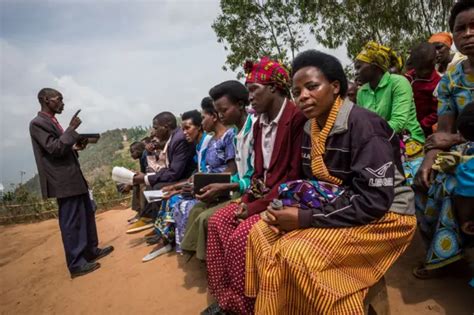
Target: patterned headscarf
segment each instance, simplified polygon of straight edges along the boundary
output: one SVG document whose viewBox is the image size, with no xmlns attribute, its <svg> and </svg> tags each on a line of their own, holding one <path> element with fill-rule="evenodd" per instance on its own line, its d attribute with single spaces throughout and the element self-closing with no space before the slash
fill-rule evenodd
<svg viewBox="0 0 474 315">
<path fill-rule="evenodd" d="M 284 91 L 288 91 L 290 84 L 289 72 L 283 65 L 277 62 L 272 60 L 268 57 L 263 57 L 258 63 L 254 63 L 251 61 L 247 61 L 244 66 L 244 70 L 247 75 L 245 83 L 257 83 L 266 85 L 273 84 L 278 88 Z"/>
<path fill-rule="evenodd" d="M 356 58 L 358 60 L 375 65 L 382 69 L 385 73 L 390 67 L 396 67 L 400 71 L 403 67 L 403 59 L 399 56 L 390 48 L 377 43 L 373 41 L 369 41 L 362 50 Z"/>
<path fill-rule="evenodd" d="M 429 38 L 428 42 L 431 43 L 435 43 L 437 42 L 442 43 L 451 48 L 451 47 L 453 43 L 453 39 L 451 34 L 447 32 L 442 32 L 434 34 Z"/>
</svg>

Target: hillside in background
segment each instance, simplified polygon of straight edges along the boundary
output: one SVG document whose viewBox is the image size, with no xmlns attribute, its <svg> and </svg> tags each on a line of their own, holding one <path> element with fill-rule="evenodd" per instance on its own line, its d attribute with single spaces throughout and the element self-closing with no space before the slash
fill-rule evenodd
<svg viewBox="0 0 474 315">
<path fill-rule="evenodd" d="M 98 143 L 89 145 L 85 150 L 80 152 L 80 158 L 81 167 L 90 187 L 93 189 L 95 198 L 98 203 L 103 203 L 120 197 L 116 189 L 115 183 L 111 179 L 111 171 L 114 166 L 122 166 L 134 170 L 139 170 L 139 164 L 130 157 L 129 147 L 132 142 L 140 140 L 148 134 L 149 130 L 140 126 L 128 129 L 119 129 L 109 130 L 101 134 L 101 137 Z M 38 212 L 44 210 L 44 206 L 38 207 L 36 206 L 42 202 L 38 175 L 35 176 L 23 184 L 18 186 L 12 193 L 5 194 L 3 201 L 3 206 L 0 206 L 2 215 L 6 214 L 10 216 L 15 208 L 15 214 L 26 213 L 32 211 Z M 25 207 L 12 208 L 10 204 L 21 205 L 25 205 Z"/>
<path fill-rule="evenodd" d="M 93 190 L 96 201 L 102 202 L 119 197 L 115 184 L 111 178 L 111 171 L 114 166 L 122 166 L 130 169 L 139 171 L 139 166 L 138 161 L 134 161 L 130 156 L 129 149 L 130 144 L 141 139 L 147 135 L 148 130 L 141 127 L 137 127 L 129 129 L 120 129 L 110 130 L 102 134 L 98 143 L 89 145 L 86 150 L 80 152 L 80 161 L 83 172 L 90 186 Z"/>
</svg>

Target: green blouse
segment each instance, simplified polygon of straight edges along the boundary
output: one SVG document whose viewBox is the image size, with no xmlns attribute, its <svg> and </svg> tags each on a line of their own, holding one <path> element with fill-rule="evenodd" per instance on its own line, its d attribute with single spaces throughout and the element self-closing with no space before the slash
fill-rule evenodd
<svg viewBox="0 0 474 315">
<path fill-rule="evenodd" d="M 420 126 L 416 116 L 416 110 L 411 86 L 408 80 L 403 76 L 386 72 L 383 76 L 375 90 L 370 87 L 369 83 L 364 84 L 359 90 L 357 96 L 357 105 L 372 111 L 376 113 L 386 120 L 390 126 L 396 133 L 400 133 L 405 130 L 410 134 L 410 138 L 424 144 L 425 138 L 423 131 Z"/>
</svg>

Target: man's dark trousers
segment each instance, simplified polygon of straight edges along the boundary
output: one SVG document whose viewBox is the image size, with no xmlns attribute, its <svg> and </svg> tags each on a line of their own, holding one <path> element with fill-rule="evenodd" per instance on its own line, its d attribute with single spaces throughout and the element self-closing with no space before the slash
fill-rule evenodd
<svg viewBox="0 0 474 315">
<path fill-rule="evenodd" d="M 97 255 L 98 238 L 97 233 L 95 219 L 95 213 L 92 202 L 88 193 L 81 195 L 57 199 L 59 207 L 59 223 L 64 247 L 65 251 L 67 264 L 70 271 L 82 266 L 87 263 L 87 259 L 91 259 Z"/>
</svg>

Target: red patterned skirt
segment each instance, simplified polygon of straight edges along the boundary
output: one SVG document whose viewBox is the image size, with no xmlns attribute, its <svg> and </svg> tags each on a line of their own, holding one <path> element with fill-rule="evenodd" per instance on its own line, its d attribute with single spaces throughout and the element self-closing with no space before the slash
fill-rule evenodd
<svg viewBox="0 0 474 315">
<path fill-rule="evenodd" d="M 260 219 L 260 215 L 254 215 L 239 223 L 235 217 L 235 213 L 240 205 L 236 203 L 232 203 L 220 209 L 209 219 L 208 228 L 207 259 L 208 283 L 210 292 L 217 300 L 220 307 L 226 310 L 235 312 L 239 314 L 252 314 L 255 300 L 254 298 L 249 298 L 244 295 L 245 283 L 245 268 L 247 239 L 252 226 Z"/>
</svg>

